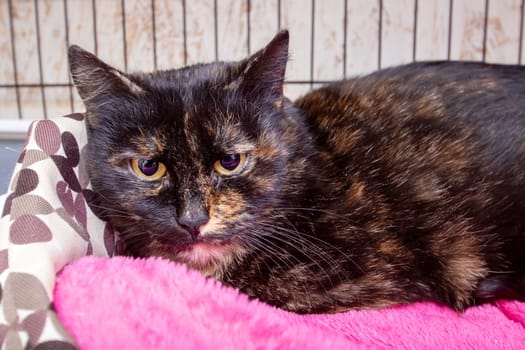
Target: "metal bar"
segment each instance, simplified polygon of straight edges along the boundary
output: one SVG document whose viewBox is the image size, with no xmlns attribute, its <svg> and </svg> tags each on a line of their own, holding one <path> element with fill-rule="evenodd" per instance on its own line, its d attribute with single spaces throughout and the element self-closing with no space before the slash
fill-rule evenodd
<svg viewBox="0 0 525 350">
<path fill-rule="evenodd" d="M 343 78 L 346 78 L 347 72 L 347 44 L 348 36 L 347 38 L 348 21 L 348 17 L 347 13 L 348 9 L 348 0 L 344 0 L 344 7 L 343 12 L 344 10 L 343 29 Z"/>
<path fill-rule="evenodd" d="M 523 49 L 523 12 L 525 5 L 525 0 L 521 0 L 520 13 L 520 36 L 519 40 L 520 40 L 518 47 L 518 64 L 521 64 L 522 61 L 521 52 Z"/>
<path fill-rule="evenodd" d="M 157 45 L 156 34 L 155 5 L 155 0 L 151 0 L 151 11 L 152 29 L 153 49 L 154 69 L 155 70 L 157 70 L 157 60 L 158 62 L 157 53 Z"/>
<path fill-rule="evenodd" d="M 215 59 L 217 62 L 219 58 L 218 49 L 219 42 L 218 35 L 218 7 L 217 0 L 214 0 L 214 33 L 215 53 Z"/>
<path fill-rule="evenodd" d="M 13 72 L 15 85 L 14 83 L 16 98 L 18 115 L 18 119 L 22 119 L 22 115 L 20 95 L 18 79 L 18 73 L 17 64 L 16 51 L 14 35 L 13 13 L 12 0 L 8 0 L 9 16 L 8 18 L 9 22 L 10 32 L 10 36 L 12 55 Z"/>
<path fill-rule="evenodd" d="M 67 0 L 63 0 L 64 22 L 65 30 L 66 50 L 68 49 L 70 44 L 69 31 L 69 22 L 68 9 Z M 68 91 L 69 89 L 69 94 L 70 110 L 72 114 L 74 111 L 74 107 L 73 90 L 71 85 L 70 85 Z M 71 78 L 69 74 L 68 75 L 68 79 L 71 84 Z"/>
<path fill-rule="evenodd" d="M 383 4 L 382 0 L 379 0 L 379 10 L 378 31 L 378 58 L 377 65 L 378 69 L 381 69 L 382 49 L 382 31 L 383 11 Z"/>
<path fill-rule="evenodd" d="M 247 55 L 250 55 L 251 51 L 251 40 L 250 42 L 251 26 L 250 16 L 251 8 L 251 2 L 250 0 L 246 0 L 247 9 L 246 13 L 247 29 Z"/>
<path fill-rule="evenodd" d="M 414 0 L 414 17 L 413 40 L 412 61 L 416 61 L 417 47 L 417 39 L 418 19 L 418 0 Z"/>
<path fill-rule="evenodd" d="M 45 87 L 43 79 L 43 67 L 42 60 L 41 39 L 40 30 L 39 17 L 38 4 L 37 0 L 34 0 L 35 16 L 37 43 L 38 63 L 40 83 L 41 85 L 41 93 L 42 103 L 43 107 L 44 119 L 48 119 L 47 110 L 45 91 Z"/>
<path fill-rule="evenodd" d="M 313 88 L 314 72 L 314 62 L 315 40 L 314 41 L 315 34 L 315 0 L 311 0 L 311 40 L 310 61 L 310 74 L 311 88 Z"/>
<path fill-rule="evenodd" d="M 447 53 L 447 60 L 451 60 L 451 50 L 452 40 L 453 20 L 453 9 L 454 5 L 453 4 L 453 0 L 449 0 L 449 13 L 448 30 L 448 34 Z"/>
<path fill-rule="evenodd" d="M 336 82 L 340 81 L 337 79 L 333 79 L 335 80 L 291 80 L 285 81 L 285 84 L 293 84 L 291 85 L 300 84 L 308 84 L 312 85 L 317 84 L 327 84 Z"/>
<path fill-rule="evenodd" d="M 187 65 L 188 60 L 187 47 L 187 31 L 186 4 L 186 0 L 182 0 L 182 5 L 183 25 L 183 37 L 184 61 L 184 65 Z"/>
<path fill-rule="evenodd" d="M 487 41 L 488 20 L 489 10 L 489 0 L 485 0 L 484 25 L 483 23 L 483 38 L 482 57 L 482 61 L 484 62 L 486 61 Z"/>
<path fill-rule="evenodd" d="M 70 83 L 49 83 L 45 84 L 41 83 L 19 83 L 15 82 L 15 84 L 0 84 L 0 88 L 12 88 L 16 89 L 21 88 L 35 88 L 54 87 L 67 87 L 74 86 Z"/>
<path fill-rule="evenodd" d="M 121 11 L 122 19 L 121 24 L 122 22 L 123 40 L 124 61 L 124 66 L 126 71 L 128 71 L 127 45 L 126 24 L 125 0 L 121 0 Z"/>
<path fill-rule="evenodd" d="M 277 5 L 277 31 L 280 31 L 282 27 L 281 20 L 281 13 L 282 9 L 281 4 L 282 6 L 281 1 L 282 0 L 278 0 Z"/>
<path fill-rule="evenodd" d="M 94 54 L 97 55 L 98 53 L 98 45 L 97 26 L 97 13 L 96 0 L 92 0 L 93 16 L 93 28 L 94 48 Z"/>
</svg>

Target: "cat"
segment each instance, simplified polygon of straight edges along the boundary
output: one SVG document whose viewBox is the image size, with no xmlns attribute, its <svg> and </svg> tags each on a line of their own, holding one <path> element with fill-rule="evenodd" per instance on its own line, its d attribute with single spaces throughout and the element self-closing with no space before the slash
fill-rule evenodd
<svg viewBox="0 0 525 350">
<path fill-rule="evenodd" d="M 93 208 L 117 230 L 126 254 L 136 257 L 158 256 L 183 264 L 263 302 L 297 313 L 331 313 L 354 309 L 378 308 L 429 300 L 458 310 L 500 298 L 524 299 L 525 281 L 525 67 L 466 62 L 416 62 L 333 83 L 313 91 L 293 102 L 282 95 L 288 55 L 289 32 L 281 31 L 261 50 L 239 62 L 216 62 L 163 71 L 127 74 L 112 67 L 75 45 L 68 50 L 71 75 L 85 106 L 88 137 L 87 169 L 96 197 Z"/>
</svg>

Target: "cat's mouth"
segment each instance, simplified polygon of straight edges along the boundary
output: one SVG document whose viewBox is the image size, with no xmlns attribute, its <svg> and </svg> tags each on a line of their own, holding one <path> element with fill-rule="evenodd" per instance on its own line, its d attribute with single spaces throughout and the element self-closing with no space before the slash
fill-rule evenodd
<svg viewBox="0 0 525 350">
<path fill-rule="evenodd" d="M 182 263 L 193 269 L 200 271 L 204 276 L 216 276 L 220 273 L 237 259 L 244 255 L 245 249 L 238 244 L 232 241 L 206 241 L 201 240 L 182 245 L 172 246 L 165 250 L 163 256 L 176 262 Z"/>
</svg>

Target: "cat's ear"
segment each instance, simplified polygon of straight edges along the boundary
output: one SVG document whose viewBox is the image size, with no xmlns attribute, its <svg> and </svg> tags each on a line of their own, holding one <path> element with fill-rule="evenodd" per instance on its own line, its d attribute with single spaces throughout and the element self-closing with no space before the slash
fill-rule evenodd
<svg viewBox="0 0 525 350">
<path fill-rule="evenodd" d="M 288 56 L 289 33 L 285 30 L 280 32 L 261 50 L 252 55 L 246 60 L 242 62 L 243 70 L 240 76 L 239 84 L 242 89 L 259 94 L 270 94 L 274 97 L 279 98 L 283 96 L 283 86 Z"/>
<path fill-rule="evenodd" d="M 84 102 L 88 110 L 93 106 L 102 105 L 109 96 L 117 96 L 127 94 L 133 94 L 137 95 L 143 92 L 140 86 L 124 73 L 108 65 L 89 52 L 75 45 L 71 45 L 68 51 L 69 64 L 71 76 L 80 96 Z"/>
</svg>

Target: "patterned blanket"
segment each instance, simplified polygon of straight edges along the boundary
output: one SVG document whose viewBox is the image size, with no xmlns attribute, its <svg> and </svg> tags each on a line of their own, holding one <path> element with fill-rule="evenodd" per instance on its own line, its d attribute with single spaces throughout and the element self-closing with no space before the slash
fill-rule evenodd
<svg viewBox="0 0 525 350">
<path fill-rule="evenodd" d="M 29 129 L 26 144 L 15 168 L 8 190 L 3 199 L 4 203 L 0 221 L 0 275 L 1 291 L 0 316 L 0 339 L 5 349 L 23 349 L 27 346 L 56 349 L 74 342 L 58 320 L 53 309 L 52 298 L 56 274 L 68 263 L 86 255 L 112 256 L 115 237 L 109 228 L 93 214 L 88 204 L 92 195 L 82 161 L 82 153 L 87 140 L 82 114 L 73 114 L 62 118 L 34 122 Z"/>
</svg>

